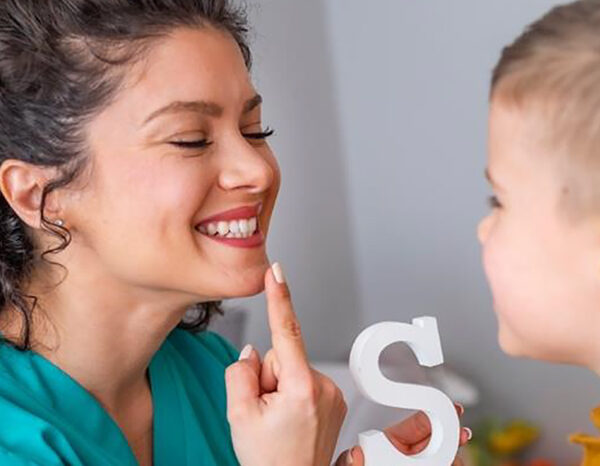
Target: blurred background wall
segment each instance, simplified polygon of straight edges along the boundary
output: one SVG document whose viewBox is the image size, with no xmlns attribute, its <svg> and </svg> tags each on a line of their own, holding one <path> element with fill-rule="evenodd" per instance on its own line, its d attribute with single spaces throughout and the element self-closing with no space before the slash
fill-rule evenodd
<svg viewBox="0 0 600 466">
<path fill-rule="evenodd" d="M 579 457 L 579 449 L 566 445 L 567 432 L 592 429 L 588 421 L 589 410 L 600 401 L 597 378 L 584 370 L 509 359 L 497 348 L 496 323 L 481 266 L 475 230 L 479 218 L 485 214 L 488 191 L 484 178 L 487 129 L 487 98 L 491 71 L 503 46 L 514 39 L 523 27 L 558 2 L 547 0 L 369 0 L 251 0 L 256 86 L 265 97 L 264 122 L 277 130 L 273 145 L 283 170 L 283 184 L 269 240 L 270 259 L 281 261 L 288 276 L 311 360 L 346 360 L 354 337 L 368 324 L 385 320 L 409 321 L 413 316 L 437 315 L 447 363 L 482 389 L 482 405 L 470 418 L 490 413 L 506 417 L 520 416 L 542 424 L 545 433 L 537 451 L 566 466 Z M 262 296 L 230 304 L 248 309 L 249 323 L 245 338 L 264 353 L 271 346 Z"/>
</svg>

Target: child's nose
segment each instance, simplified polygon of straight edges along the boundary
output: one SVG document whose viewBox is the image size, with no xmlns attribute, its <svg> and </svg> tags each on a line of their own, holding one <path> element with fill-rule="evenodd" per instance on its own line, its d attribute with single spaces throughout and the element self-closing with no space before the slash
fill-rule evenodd
<svg viewBox="0 0 600 466">
<path fill-rule="evenodd" d="M 491 216 L 487 216 L 480 221 L 477 227 L 477 233 L 478 239 L 481 245 L 485 243 L 489 234 L 492 219 Z"/>
</svg>

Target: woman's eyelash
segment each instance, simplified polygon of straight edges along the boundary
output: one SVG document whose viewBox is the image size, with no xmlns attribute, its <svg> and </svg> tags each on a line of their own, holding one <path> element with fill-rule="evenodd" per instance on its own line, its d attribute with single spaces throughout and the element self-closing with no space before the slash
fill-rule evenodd
<svg viewBox="0 0 600 466">
<path fill-rule="evenodd" d="M 274 130 L 268 127 L 265 131 L 253 133 L 243 133 L 243 136 L 248 139 L 266 139 L 274 134 L 275 132 Z"/>
<path fill-rule="evenodd" d="M 488 203 L 489 207 L 493 209 L 497 209 L 502 207 L 502 205 L 499 200 L 497 196 L 493 195 L 488 197 Z"/>
<path fill-rule="evenodd" d="M 213 142 L 211 142 L 206 139 L 191 141 L 172 141 L 171 144 L 179 147 L 195 149 L 200 149 L 205 148 L 213 144 Z M 243 133 L 243 136 L 248 139 L 259 140 L 263 140 L 273 135 L 275 131 L 268 127 L 265 131 L 252 133 Z"/>
<path fill-rule="evenodd" d="M 202 139 L 204 140 L 188 141 L 174 141 L 170 143 L 172 144 L 179 147 L 187 148 L 200 149 L 205 148 L 213 144 L 213 143 L 208 141 L 207 139 Z"/>
</svg>

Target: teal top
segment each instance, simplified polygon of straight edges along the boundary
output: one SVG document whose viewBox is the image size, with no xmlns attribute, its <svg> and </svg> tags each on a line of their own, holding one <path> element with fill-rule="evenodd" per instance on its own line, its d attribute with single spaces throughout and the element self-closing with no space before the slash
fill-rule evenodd
<svg viewBox="0 0 600 466">
<path fill-rule="evenodd" d="M 122 431 L 103 407 L 84 387 L 43 356 L 33 351 L 22 352 L 3 342 L 0 335 L 0 465 L 5 466 L 85 466 L 136 466 L 138 463 Z M 195 334 L 175 327 L 148 364 L 153 406 L 153 466 L 220 466 L 239 465 L 234 452 L 226 412 L 225 368 L 238 358 L 238 350 L 227 340 L 210 330 Z"/>
</svg>

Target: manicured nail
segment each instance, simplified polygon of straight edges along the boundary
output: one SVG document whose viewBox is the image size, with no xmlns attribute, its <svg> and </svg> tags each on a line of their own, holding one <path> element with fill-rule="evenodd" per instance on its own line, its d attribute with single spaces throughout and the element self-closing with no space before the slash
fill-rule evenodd
<svg viewBox="0 0 600 466">
<path fill-rule="evenodd" d="M 350 449 L 346 457 L 346 464 L 348 465 L 352 465 L 353 463 L 353 456 L 354 448 L 353 448 L 351 449 Z"/>
<path fill-rule="evenodd" d="M 278 282 L 276 283 L 282 284 L 286 281 L 284 273 L 282 268 L 280 264 L 275 262 L 272 266 L 272 270 L 276 281 Z"/>
<path fill-rule="evenodd" d="M 467 440 L 470 441 L 472 439 L 473 435 L 473 433 L 471 429 L 467 427 L 465 427 L 464 430 L 467 434 Z"/>
<path fill-rule="evenodd" d="M 239 360 L 247 359 L 251 353 L 253 348 L 252 345 L 248 344 L 242 349 L 242 350 L 240 353 L 238 361 Z"/>
<path fill-rule="evenodd" d="M 459 416 L 460 415 L 462 416 L 464 414 L 465 410 L 464 406 L 460 403 L 455 403 L 459 412 Z"/>
</svg>

